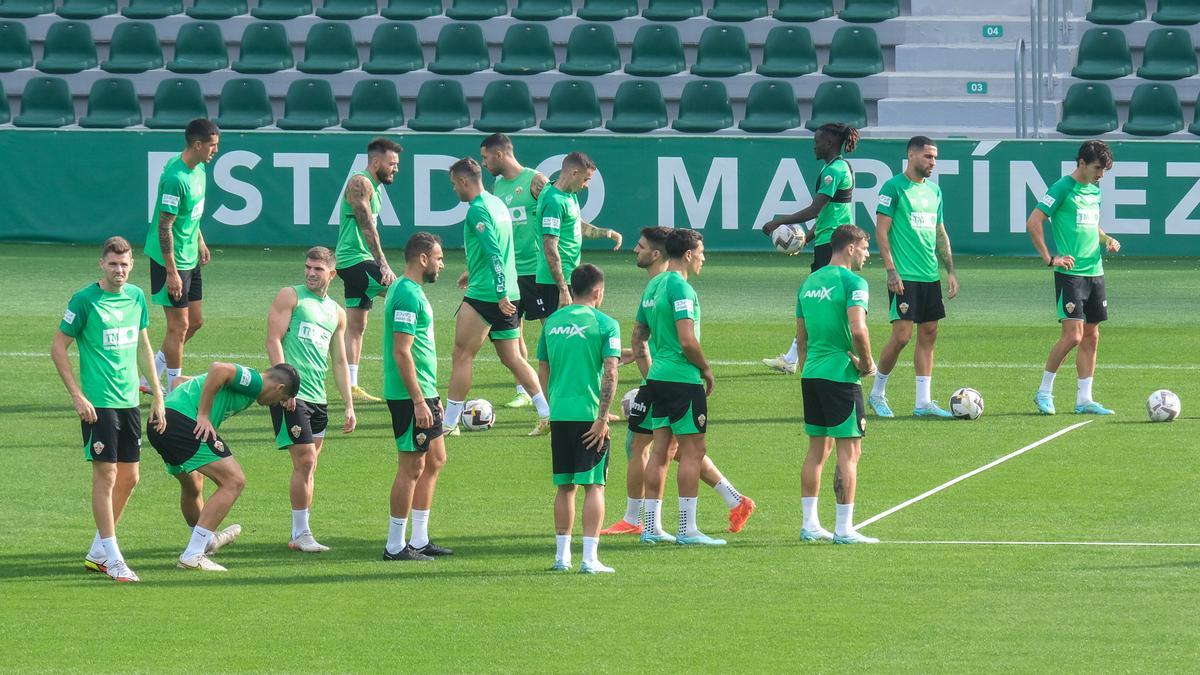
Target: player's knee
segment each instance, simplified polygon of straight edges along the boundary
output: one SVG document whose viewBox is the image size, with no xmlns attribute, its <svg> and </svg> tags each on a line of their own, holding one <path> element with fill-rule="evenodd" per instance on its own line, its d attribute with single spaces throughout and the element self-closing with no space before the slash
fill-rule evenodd
<svg viewBox="0 0 1200 675">
<path fill-rule="evenodd" d="M 188 318 L 187 323 L 186 330 L 188 334 L 194 334 L 202 328 L 204 324 L 204 321 L 202 317 L 197 317 L 193 318 Z"/>
<path fill-rule="evenodd" d="M 119 474 L 117 477 L 117 487 L 126 492 L 131 492 L 137 486 L 140 481 L 140 474 L 136 469 L 126 473 Z"/>
<path fill-rule="evenodd" d="M 219 487 L 229 490 L 236 496 L 240 495 L 245 486 L 245 475 L 240 471 L 238 471 L 226 478 L 220 483 Z"/>
<path fill-rule="evenodd" d="M 188 333 L 190 326 L 190 321 L 186 314 L 181 314 L 176 319 L 168 321 L 167 331 L 170 336 L 177 338 L 181 338 Z"/>
<path fill-rule="evenodd" d="M 317 457 L 315 452 L 297 457 L 294 463 L 294 471 L 305 476 L 312 476 L 315 472 L 317 464 Z"/>
</svg>

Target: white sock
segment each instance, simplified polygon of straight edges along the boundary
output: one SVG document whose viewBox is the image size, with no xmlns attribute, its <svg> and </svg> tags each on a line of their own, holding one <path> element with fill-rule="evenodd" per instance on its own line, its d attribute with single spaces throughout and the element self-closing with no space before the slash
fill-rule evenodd
<svg viewBox="0 0 1200 675">
<path fill-rule="evenodd" d="M 627 508 L 623 520 L 632 525 L 639 525 L 643 499 L 627 498 Z"/>
<path fill-rule="evenodd" d="M 931 376 L 915 376 L 916 390 L 916 407 L 920 408 L 931 404 Z"/>
<path fill-rule="evenodd" d="M 1039 389 L 1039 393 L 1051 394 L 1053 390 L 1053 386 L 1056 375 L 1056 373 L 1048 371 L 1044 371 L 1041 385 Z"/>
<path fill-rule="evenodd" d="M 881 397 L 886 395 L 886 387 L 890 374 L 886 374 L 879 372 L 874 375 L 874 380 L 870 396 L 876 397 Z"/>
<path fill-rule="evenodd" d="M 661 519 L 662 499 L 643 499 L 642 521 L 644 534 L 657 534 L 662 532 L 660 523 Z"/>
<path fill-rule="evenodd" d="M 204 553 L 213 533 L 197 525 L 193 528 L 190 540 L 185 550 L 181 556 L 181 559 L 188 560 Z"/>
<path fill-rule="evenodd" d="M 556 561 L 564 563 L 568 565 L 571 563 L 571 551 L 570 547 L 571 537 L 570 533 L 565 535 L 556 535 Z"/>
<path fill-rule="evenodd" d="M 352 387 L 357 386 L 358 384 L 358 376 L 359 364 L 348 364 L 349 373 L 350 377 L 350 383 Z"/>
<path fill-rule="evenodd" d="M 798 343 L 794 339 L 789 349 L 784 356 L 784 360 L 788 363 L 793 364 L 798 362 Z"/>
<path fill-rule="evenodd" d="M 167 366 L 166 362 L 166 358 L 162 351 L 158 351 L 154 358 L 154 363 L 156 376 L 160 381 L 160 385 Z"/>
<path fill-rule="evenodd" d="M 853 504 L 839 504 L 836 504 L 836 519 L 835 534 L 839 536 L 844 536 L 853 530 Z"/>
<path fill-rule="evenodd" d="M 696 536 L 700 533 L 696 526 L 696 512 L 697 498 L 679 497 L 679 524 L 678 535 L 683 536 Z"/>
<path fill-rule="evenodd" d="M 443 421 L 443 428 L 452 429 L 458 425 L 464 406 L 464 401 L 456 401 L 448 399 L 445 413 Z"/>
<path fill-rule="evenodd" d="M 115 534 L 112 537 L 100 540 L 101 545 L 105 554 L 107 563 L 110 565 L 116 561 L 123 561 L 123 556 L 119 548 Z"/>
<path fill-rule="evenodd" d="M 532 401 L 539 417 L 539 418 L 544 419 L 548 418 L 550 414 L 548 403 L 543 393 L 539 392 L 538 394 L 532 396 Z"/>
<path fill-rule="evenodd" d="M 723 498 L 729 509 L 733 509 L 741 502 L 742 496 L 730 482 L 726 478 L 722 477 L 718 483 L 714 488 Z"/>
<path fill-rule="evenodd" d="M 523 386 L 519 384 L 515 385 L 516 393 L 519 395 L 528 395 L 527 392 Z"/>
<path fill-rule="evenodd" d="M 102 560 L 106 554 L 104 549 L 101 544 L 101 538 L 98 530 L 94 533 L 94 537 L 89 552 L 88 557 L 94 560 Z"/>
<path fill-rule="evenodd" d="M 385 546 L 388 553 L 395 554 L 399 553 L 405 546 L 405 541 L 407 525 L 407 518 L 402 518 L 390 517 L 389 524 L 387 542 Z"/>
<path fill-rule="evenodd" d="M 597 537 L 589 537 L 585 536 L 582 538 L 583 546 L 583 562 L 588 563 L 593 563 L 598 562 L 597 554 L 599 538 Z"/>
<path fill-rule="evenodd" d="M 292 510 L 292 539 L 297 538 L 302 533 L 310 531 L 309 522 L 309 513 L 308 509 L 303 509 L 295 510 Z"/>
<path fill-rule="evenodd" d="M 166 376 L 166 388 L 168 392 L 173 390 L 175 380 L 182 374 L 182 368 L 165 368 Z"/>
<path fill-rule="evenodd" d="M 1077 405 L 1082 405 L 1092 401 L 1092 390 L 1093 378 L 1091 377 L 1078 379 L 1077 400 Z"/>
<path fill-rule="evenodd" d="M 814 532 L 821 529 L 817 507 L 818 503 L 818 497 L 802 497 L 802 511 L 803 515 L 802 528 Z"/>
<path fill-rule="evenodd" d="M 428 524 L 430 511 L 413 509 L 410 516 L 413 524 L 413 531 L 409 543 L 412 547 L 420 549 L 429 544 L 428 529 Z"/>
</svg>

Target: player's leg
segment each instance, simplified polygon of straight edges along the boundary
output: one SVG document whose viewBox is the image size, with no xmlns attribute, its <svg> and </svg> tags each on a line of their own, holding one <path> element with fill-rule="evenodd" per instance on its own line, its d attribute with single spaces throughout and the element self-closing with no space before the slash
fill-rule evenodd
<svg viewBox="0 0 1200 675">
<path fill-rule="evenodd" d="M 575 502 L 576 486 L 572 484 L 557 485 L 554 503 L 554 521 L 556 537 L 556 550 L 555 561 L 551 571 L 569 571 L 572 563 L 571 546 L 571 535 L 575 513 Z"/>
<path fill-rule="evenodd" d="M 598 557 L 598 549 L 600 530 L 604 517 L 605 509 L 603 484 L 588 484 L 584 486 L 583 539 L 583 560 L 581 566 L 581 572 L 588 573 L 611 573 L 615 571 L 612 567 L 603 564 Z"/>
<path fill-rule="evenodd" d="M 209 560 L 206 554 L 219 526 L 229 513 L 245 486 L 245 478 L 240 466 L 232 456 L 226 456 L 200 466 L 194 469 L 217 484 L 217 489 L 204 504 L 189 542 L 179 560 L 179 567 L 186 569 L 208 571 L 225 571 L 225 568 Z"/>
<path fill-rule="evenodd" d="M 639 433 L 631 430 L 626 433 L 627 470 L 626 475 L 627 507 L 622 519 L 600 532 L 605 535 L 626 534 L 642 534 L 641 519 L 644 491 L 644 473 L 653 436 L 648 433 Z"/>
<path fill-rule="evenodd" d="M 289 483 L 289 496 L 292 513 L 292 524 L 289 548 L 307 552 L 323 552 L 329 548 L 317 543 L 311 532 L 309 517 L 313 494 L 315 471 L 323 439 L 314 439 L 313 443 L 295 443 L 288 448 L 293 468 Z"/>
<path fill-rule="evenodd" d="M 813 437 L 825 435 L 832 438 L 837 451 L 837 463 L 835 467 L 834 488 L 836 503 L 836 521 L 833 542 L 841 544 L 875 543 L 879 540 L 858 534 L 853 525 L 853 510 L 857 481 L 857 466 L 861 452 L 861 440 L 865 432 L 865 409 L 861 387 L 856 384 L 816 380 L 805 393 L 813 395 L 819 400 L 819 409 L 822 415 L 814 420 L 808 418 L 808 401 L 806 397 L 806 431 Z M 814 448 L 810 441 L 810 452 Z"/>
<path fill-rule="evenodd" d="M 490 326 L 471 304 L 465 301 L 460 306 L 456 316 L 455 331 L 455 340 L 452 356 L 452 365 L 447 397 L 447 403 L 444 424 L 447 434 L 456 430 L 472 380 L 473 372 L 473 361 L 487 337 Z"/>
<path fill-rule="evenodd" d="M 203 317 L 202 301 L 189 301 L 187 308 L 187 314 L 188 318 L 186 331 L 184 335 L 184 342 L 190 341 L 203 325 L 204 322 Z"/>
<path fill-rule="evenodd" d="M 434 544 L 429 535 L 429 523 L 432 505 L 438 479 L 446 460 L 445 444 L 443 437 L 439 436 L 429 442 L 428 449 L 425 453 L 424 467 L 417 481 L 412 501 L 411 519 L 413 526 L 412 536 L 409 541 L 409 545 L 418 552 L 424 555 L 434 557 L 453 555 L 453 550 Z M 440 426 L 440 420 L 435 420 L 435 426 Z"/>
<path fill-rule="evenodd" d="M 1085 320 L 1080 341 L 1076 353 L 1076 364 L 1078 379 L 1077 400 L 1075 410 L 1076 414 L 1110 415 L 1114 412 L 1095 401 L 1092 394 L 1093 379 L 1097 358 L 1100 323 L 1107 319 L 1107 304 L 1104 285 L 1104 277 L 1081 277 L 1082 283 L 1086 290 L 1082 301 Z"/>
<path fill-rule="evenodd" d="M 674 542 L 674 537 L 664 531 L 662 524 L 662 503 L 669 463 L 672 457 L 673 437 L 669 427 L 654 429 L 652 449 L 644 466 L 644 470 L 641 541 L 645 543 Z"/>
<path fill-rule="evenodd" d="M 895 417 L 886 398 L 886 389 L 887 383 L 900 355 L 912 338 L 913 321 L 902 318 L 895 318 L 892 322 L 890 335 L 881 352 L 869 400 L 871 406 L 879 417 Z M 892 316 L 898 317 L 909 312 L 908 304 L 905 300 L 906 295 L 894 297 L 892 303 Z"/>
<path fill-rule="evenodd" d="M 820 525 L 818 510 L 818 501 L 823 467 L 834 446 L 833 439 L 826 436 L 810 436 L 808 451 L 801 472 L 801 495 L 803 520 L 800 535 L 801 541 L 832 540 L 834 535 Z"/>
<path fill-rule="evenodd" d="M 203 495 L 204 487 L 204 476 L 196 472 L 176 474 L 177 479 L 180 484 L 180 503 L 181 513 L 189 530 L 195 529 L 205 504 Z"/>
<path fill-rule="evenodd" d="M 853 524 L 853 509 L 856 492 L 857 476 L 857 464 L 861 455 L 861 438 L 836 438 L 838 464 L 835 470 L 834 490 L 837 501 L 836 508 L 836 520 L 834 544 L 877 543 L 879 540 L 859 534 Z"/>
<path fill-rule="evenodd" d="M 160 351 L 163 355 L 165 367 L 166 381 L 165 393 L 172 390 L 176 379 L 181 374 L 184 346 L 190 329 L 189 324 L 189 313 L 187 307 L 179 307 L 163 306 L 167 326 Z"/>
<path fill-rule="evenodd" d="M 701 467 L 700 480 L 713 489 L 721 496 L 729 510 L 729 518 L 730 524 L 726 531 L 734 533 L 741 531 L 756 508 L 756 503 L 750 498 L 741 494 L 716 466 L 710 457 L 705 454 Z"/>
<path fill-rule="evenodd" d="M 676 541 L 680 544 L 701 544 L 716 545 L 725 544 L 724 540 L 710 538 L 698 529 L 697 518 L 697 506 L 699 481 L 702 464 L 706 453 L 706 444 L 704 434 L 700 433 L 681 434 L 676 432 L 675 436 L 678 443 L 678 458 L 677 479 L 680 515 Z"/>
<path fill-rule="evenodd" d="M 529 435 L 538 436 L 547 433 L 549 429 L 549 404 L 540 388 L 536 373 L 528 361 L 521 357 L 518 346 L 522 341 L 516 338 L 499 339 L 493 330 L 493 345 L 501 362 L 514 376 L 517 381 L 529 394 L 539 419 L 534 429 Z"/>
<path fill-rule="evenodd" d="M 1082 342 L 1084 331 L 1084 323 L 1082 319 L 1062 319 L 1061 324 L 1061 332 L 1060 337 L 1052 347 L 1048 356 L 1041 384 L 1034 398 L 1036 404 L 1040 412 L 1044 414 L 1055 414 L 1055 409 L 1053 403 L 1053 384 L 1058 370 L 1072 351 Z"/>
<path fill-rule="evenodd" d="M 952 414 L 941 408 L 932 400 L 931 387 L 935 347 L 938 329 L 938 320 L 923 322 L 917 325 L 917 338 L 914 353 L 914 362 L 916 393 L 914 409 L 914 415 L 927 417 L 946 418 L 953 418 Z"/>
<path fill-rule="evenodd" d="M 515 385 L 516 392 L 514 398 L 504 405 L 508 408 L 518 408 L 527 406 L 532 404 L 531 398 L 525 387 L 518 381 Z M 521 320 L 518 326 L 518 334 L 517 341 L 521 360 L 528 362 L 528 349 L 523 331 L 525 321 Z"/>
<path fill-rule="evenodd" d="M 426 559 L 425 557 L 399 557 L 403 553 L 411 553 L 407 540 L 407 523 L 412 507 L 416 486 L 425 465 L 425 452 L 401 451 L 398 455 L 398 465 L 390 496 L 390 523 L 387 542 L 385 548 L 385 559 L 401 560 Z"/>
</svg>

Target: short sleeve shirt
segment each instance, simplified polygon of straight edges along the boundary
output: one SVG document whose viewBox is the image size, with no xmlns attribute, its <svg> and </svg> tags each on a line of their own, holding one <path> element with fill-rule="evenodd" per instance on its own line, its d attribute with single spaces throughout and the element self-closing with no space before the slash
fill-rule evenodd
<svg viewBox="0 0 1200 675">
<path fill-rule="evenodd" d="M 853 174 L 847 162 L 842 157 L 837 157 L 825 165 L 818 176 L 817 193 L 827 195 L 830 199 L 817 215 L 814 226 L 814 245 L 818 246 L 830 243 L 832 233 L 839 225 L 854 224 L 854 211 L 851 199 L 854 186 Z"/>
<path fill-rule="evenodd" d="M 848 354 L 853 348 L 847 311 L 851 306 L 867 309 L 869 297 L 868 284 L 863 278 L 844 267 L 829 265 L 809 275 L 799 290 L 796 309 L 797 319 L 803 320 L 807 336 L 806 356 L 802 377 L 849 383 L 860 383 L 859 374 Z"/>
<path fill-rule="evenodd" d="M 548 392 L 551 421 L 593 421 L 603 414 L 599 409 L 601 381 L 606 358 L 620 358 L 621 342 L 619 326 L 615 320 L 594 308 L 577 304 L 572 304 L 558 310 L 545 320 L 537 351 L 537 359 L 550 365 Z"/>
<path fill-rule="evenodd" d="M 263 388 L 263 382 L 260 373 L 251 368 L 236 364 L 236 372 L 233 379 L 221 387 L 214 398 L 210 414 L 210 418 L 214 429 L 218 429 L 224 421 L 255 403 Z M 171 392 L 166 398 L 165 407 L 176 411 L 193 420 L 197 418 L 203 387 L 208 375 L 206 374 L 187 381 Z"/>
<path fill-rule="evenodd" d="M 924 282 L 934 282 L 940 279 L 936 254 L 937 226 L 943 222 L 943 204 L 940 189 L 936 184 L 927 179 L 915 184 L 902 172 L 886 182 L 881 188 L 876 212 L 894 219 L 888 237 L 896 270 L 902 280 Z"/>
<path fill-rule="evenodd" d="M 650 349 L 652 360 L 646 379 L 693 384 L 703 383 L 699 368 L 690 362 L 684 354 L 678 338 L 677 320 L 692 319 L 696 340 L 701 338 L 701 312 L 697 294 L 688 281 L 679 272 L 667 271 L 654 278 L 662 280 L 656 284 L 652 281 L 643 297 L 637 320 L 650 328 Z"/>
<path fill-rule="evenodd" d="M 141 329 L 148 327 L 148 310 L 142 289 L 126 283 L 119 293 L 108 293 L 96 282 L 75 293 L 70 300 L 59 326 L 60 332 L 75 339 L 79 349 L 81 389 L 85 397 L 97 408 L 130 408 L 139 406 L 137 352 Z"/>
<path fill-rule="evenodd" d="M 431 306 L 421 285 L 406 277 L 400 277 L 389 289 L 386 297 L 383 338 L 384 398 L 391 400 L 412 400 L 400 373 L 393 354 L 395 334 L 402 333 L 414 336 L 410 347 L 422 398 L 437 398 L 437 359 Z"/>
<path fill-rule="evenodd" d="M 531 195 L 530 183 L 537 174 L 534 169 L 525 168 L 512 181 L 498 175 L 494 187 L 494 195 L 503 202 L 508 209 L 512 223 L 515 260 L 517 274 L 521 276 L 536 275 L 538 260 L 541 256 L 541 236 L 540 223 L 536 218 L 538 200 Z"/>
<path fill-rule="evenodd" d="M 569 283 L 572 272 L 580 264 L 582 243 L 582 222 L 577 194 L 563 192 L 552 184 L 547 184 L 539 195 L 537 211 L 540 224 L 540 236 L 558 236 L 558 250 L 563 278 Z M 554 279 L 544 255 L 539 257 L 536 280 L 538 284 L 555 284 Z"/>
<path fill-rule="evenodd" d="M 1036 207 L 1049 217 L 1056 251 L 1061 256 L 1074 256 L 1075 264 L 1071 270 L 1056 268 L 1059 273 L 1080 276 L 1103 276 L 1102 252 L 1099 240 L 1101 193 L 1098 185 L 1079 183 L 1069 175 L 1063 177 L 1052 185 Z"/>
<path fill-rule="evenodd" d="M 158 234 L 159 212 L 176 215 L 172 227 L 174 252 L 173 257 L 177 270 L 191 270 L 199 264 L 199 227 L 205 206 L 206 168 L 203 162 L 189 169 L 179 154 L 168 162 L 159 180 L 157 197 L 148 230 L 145 246 L 145 254 L 160 265 L 165 265 Z"/>
<path fill-rule="evenodd" d="M 493 195 L 484 191 L 470 203 L 464 225 L 464 237 L 469 279 L 466 297 L 486 302 L 497 303 L 501 297 L 514 302 L 520 298 L 517 280 L 511 218 L 505 204 Z"/>
</svg>

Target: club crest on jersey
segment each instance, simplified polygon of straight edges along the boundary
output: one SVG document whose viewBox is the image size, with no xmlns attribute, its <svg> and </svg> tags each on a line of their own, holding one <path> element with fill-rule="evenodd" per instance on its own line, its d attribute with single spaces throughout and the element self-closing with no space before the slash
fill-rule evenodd
<svg viewBox="0 0 1200 675">
<path fill-rule="evenodd" d="M 1065 311 L 1068 313 L 1072 313 L 1077 305 L 1073 302 L 1067 302 L 1064 306 Z"/>
<path fill-rule="evenodd" d="M 706 424 L 707 419 L 706 415 L 702 413 L 696 418 L 697 426 L 703 428 Z"/>
<path fill-rule="evenodd" d="M 293 425 L 290 429 L 290 435 L 294 438 L 299 438 L 302 430 L 300 425 Z"/>
<path fill-rule="evenodd" d="M 105 446 L 102 442 L 98 441 L 92 444 L 92 451 L 94 455 L 98 455 L 102 454 Z"/>
<path fill-rule="evenodd" d="M 517 186 L 514 190 L 514 194 L 518 195 L 522 192 L 524 188 L 521 186 Z"/>
<path fill-rule="evenodd" d="M 832 180 L 832 176 L 825 176 L 824 179 L 824 183 L 827 184 L 831 184 L 833 179 Z"/>
<path fill-rule="evenodd" d="M 808 298 L 815 298 L 819 302 L 826 300 L 831 300 L 831 294 L 834 287 L 823 287 L 819 288 L 806 290 L 803 297 Z"/>
<path fill-rule="evenodd" d="M 899 304 L 899 310 L 901 314 L 907 314 L 909 310 L 910 306 L 908 302 L 903 302 Z"/>
<path fill-rule="evenodd" d="M 427 438 L 427 433 L 422 432 L 415 435 L 415 440 L 418 445 L 425 445 Z"/>
<path fill-rule="evenodd" d="M 478 232 L 482 232 L 485 230 L 486 226 L 484 222 L 481 221 L 476 224 L 476 228 Z"/>
</svg>

